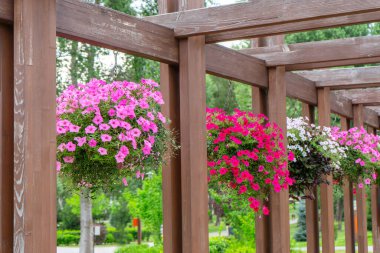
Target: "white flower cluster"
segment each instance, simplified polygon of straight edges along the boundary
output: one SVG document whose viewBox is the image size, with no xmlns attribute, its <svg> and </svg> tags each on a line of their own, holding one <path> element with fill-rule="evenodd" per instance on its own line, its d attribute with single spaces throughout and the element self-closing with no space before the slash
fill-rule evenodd
<svg viewBox="0 0 380 253">
<path fill-rule="evenodd" d="M 333 140 L 331 133 L 331 128 L 327 127 L 323 127 L 317 126 L 313 124 L 309 124 L 309 119 L 306 117 L 300 117 L 298 118 L 287 118 L 287 125 L 288 149 L 293 151 L 295 153 L 295 157 L 299 156 L 306 157 L 311 151 L 311 144 L 317 150 L 321 152 L 334 161 L 333 165 L 337 168 L 340 164 L 339 163 L 340 157 L 346 157 L 346 152 L 345 148 L 341 147 L 338 142 Z"/>
</svg>

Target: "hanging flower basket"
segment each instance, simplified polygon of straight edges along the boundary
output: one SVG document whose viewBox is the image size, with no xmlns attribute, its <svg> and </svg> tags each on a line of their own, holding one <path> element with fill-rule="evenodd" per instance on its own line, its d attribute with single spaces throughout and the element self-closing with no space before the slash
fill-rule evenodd
<svg viewBox="0 0 380 253">
<path fill-rule="evenodd" d="M 108 84 L 104 81 L 94 79 L 88 83 L 75 86 L 69 86 L 57 99 L 57 121 L 56 125 L 57 133 L 57 171 L 64 177 L 69 178 L 75 188 L 87 187 L 93 190 L 100 188 L 106 190 L 114 185 L 122 182 L 127 185 L 126 177 L 134 175 L 138 178 L 144 178 L 145 173 L 151 169 L 157 169 L 163 161 L 163 157 L 168 148 L 172 143 L 171 133 L 165 129 L 166 118 L 160 112 L 160 107 L 164 102 L 160 93 L 158 84 L 150 80 L 142 80 L 140 84 L 126 81 L 115 82 Z"/>
<path fill-rule="evenodd" d="M 326 127 L 315 126 L 314 124 L 309 124 L 309 119 L 300 117 L 295 119 L 289 118 L 287 120 L 288 149 L 294 153 L 295 158 L 289 165 L 290 176 L 296 180 L 290 188 L 290 196 L 295 199 L 304 198 L 314 199 L 313 189 L 323 183 L 333 183 L 326 180 L 326 176 L 331 174 L 339 170 L 341 157 L 346 157 L 345 150 L 337 141 L 333 140 L 330 128 Z"/>
<path fill-rule="evenodd" d="M 360 188 L 362 188 L 366 185 L 369 185 L 377 180 L 377 173 L 380 168 L 380 153 L 378 147 L 380 137 L 376 135 L 370 134 L 363 128 L 355 128 L 357 127 L 349 129 L 348 131 L 342 131 L 338 128 L 332 128 L 332 137 L 343 147 L 347 148 L 347 157 L 341 161 L 342 172 L 334 175 L 336 181 L 342 183 L 344 178 L 346 178 Z"/>
<path fill-rule="evenodd" d="M 269 209 L 264 203 L 268 198 L 271 191 L 279 192 L 289 187 L 293 182 L 287 169 L 288 158 L 282 132 L 280 128 L 274 123 L 270 123 L 264 115 L 256 115 L 252 113 L 235 110 L 232 115 L 227 115 L 223 110 L 217 109 L 207 109 L 207 125 L 208 135 L 207 142 L 209 179 L 210 183 L 216 185 L 221 192 L 227 194 L 234 194 L 246 200 L 251 209 L 265 215 L 269 215 Z"/>
</svg>

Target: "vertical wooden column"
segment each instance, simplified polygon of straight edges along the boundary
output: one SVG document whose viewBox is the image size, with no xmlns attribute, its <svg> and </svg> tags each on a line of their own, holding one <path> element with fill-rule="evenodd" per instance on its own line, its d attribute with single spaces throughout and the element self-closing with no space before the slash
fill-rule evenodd
<svg viewBox="0 0 380 253">
<path fill-rule="evenodd" d="M 55 57 L 56 37 L 56 0 L 14 0 L 14 7 L 14 129 L 14 243 L 14 253 L 33 253 L 56 252 L 56 129 L 55 125 L 56 89 L 56 61 Z"/>
<path fill-rule="evenodd" d="M 366 191 L 365 187 L 361 188 L 357 187 L 356 201 L 358 221 L 358 253 L 368 253 L 367 225 L 366 204 Z M 364 126 L 364 121 L 363 104 L 353 105 L 354 122 L 354 126 L 359 128 Z"/>
<path fill-rule="evenodd" d="M 328 175 L 326 179 L 332 184 L 322 184 L 320 188 L 321 208 L 321 221 L 322 243 L 322 253 L 332 253 L 335 251 L 334 240 L 334 217 L 333 200 L 333 196 L 332 175 Z M 331 113 L 330 102 L 330 88 L 318 88 L 318 106 L 319 126 L 330 126 L 331 122 L 330 113 Z"/>
<path fill-rule="evenodd" d="M 0 252 L 5 253 L 13 253 L 13 36 L 12 27 L 0 24 Z"/>
<path fill-rule="evenodd" d="M 162 175 L 163 205 L 163 230 L 164 252 L 173 253 L 182 252 L 182 224 L 181 193 L 181 155 L 179 151 L 175 156 L 171 157 L 163 167 Z M 164 64 L 160 64 L 160 78 L 161 90 L 165 103 L 162 108 L 163 114 L 171 120 L 169 128 L 175 131 L 177 139 L 177 143 L 180 143 L 180 106 L 179 83 L 179 71 L 178 66 Z M 178 0 L 159 0 L 159 10 L 160 14 L 171 12 L 178 11 Z"/>
<path fill-rule="evenodd" d="M 372 223 L 372 227 L 373 247 L 373 252 L 380 252 L 380 198 L 379 189 L 378 185 L 374 184 L 372 184 L 371 189 L 371 203 Z M 373 134 L 375 134 L 375 129 L 372 127 L 368 127 L 368 133 Z"/>
<path fill-rule="evenodd" d="M 269 218 L 266 216 L 256 216 L 255 225 L 256 253 L 266 253 L 270 251 L 269 242 L 270 235 L 269 232 Z M 267 114 L 267 95 L 265 90 L 256 87 L 252 87 L 252 109 L 255 114 Z"/>
<path fill-rule="evenodd" d="M 343 187 L 344 195 L 344 209 L 345 231 L 345 239 L 346 253 L 355 253 L 355 240 L 354 221 L 353 190 L 352 184 L 347 178 L 346 180 L 345 178 Z M 340 118 L 341 125 L 341 129 L 344 130 L 348 130 L 350 125 L 349 119 L 346 118 L 342 116 Z"/>
<path fill-rule="evenodd" d="M 290 253 L 290 236 L 289 213 L 289 195 L 288 191 L 283 191 L 279 193 L 276 193 L 272 191 L 270 195 L 270 207 L 271 213 L 269 217 L 270 251 L 268 252 L 277 253 Z M 286 141 L 286 96 L 285 73 L 285 67 L 283 66 L 268 68 L 269 74 L 268 101 L 268 115 L 270 120 L 275 122 L 283 129 L 285 141 Z"/>
<path fill-rule="evenodd" d="M 206 113 L 205 62 L 205 36 L 194 36 L 179 41 L 180 65 L 180 103 L 181 147 L 182 211 L 182 219 L 183 253 L 205 253 L 209 251 L 208 244 L 208 195 L 207 172 L 206 127 Z M 202 8 L 204 4 L 203 0 L 186 0 L 181 2 L 184 9 Z"/>
<path fill-rule="evenodd" d="M 306 199 L 306 217 L 307 239 L 307 253 L 319 253 L 319 239 L 318 206 L 318 199 L 317 188 L 314 188 L 312 193 L 315 197 L 315 200 Z M 315 107 L 304 103 L 302 105 L 302 116 L 309 118 L 310 125 L 315 123 Z"/>
</svg>

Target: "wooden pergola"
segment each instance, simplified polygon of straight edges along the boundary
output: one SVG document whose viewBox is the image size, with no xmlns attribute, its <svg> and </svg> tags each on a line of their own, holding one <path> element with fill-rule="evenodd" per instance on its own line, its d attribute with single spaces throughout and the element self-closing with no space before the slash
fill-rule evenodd
<svg viewBox="0 0 380 253">
<path fill-rule="evenodd" d="M 339 26 L 380 21 L 380 0 L 311 0 L 283 1 L 275 0 L 257 1 L 202 9 L 204 0 L 159 0 L 160 15 L 141 19 L 98 6 L 73 0 L 0 0 L 0 221 L 0 253 L 48 253 L 56 251 L 56 185 L 55 156 L 56 152 L 55 107 L 56 86 L 55 81 L 56 36 L 62 37 L 151 59 L 161 62 L 161 84 L 166 103 L 164 113 L 172 120 L 171 127 L 180 129 L 181 154 L 171 159 L 163 170 L 164 244 L 165 253 L 208 253 L 208 210 L 205 115 L 206 111 L 205 73 L 212 74 L 251 85 L 254 111 L 265 113 L 286 131 L 286 96 L 303 101 L 303 114 L 313 119 L 316 107 L 320 126 L 330 126 L 330 113 L 340 115 L 342 128 L 347 130 L 352 119 L 355 126 L 366 126 L 370 133 L 379 129 L 380 97 L 380 67 L 313 70 L 312 69 L 380 62 L 380 37 L 377 36 L 285 45 L 282 34 Z M 256 221 L 257 253 L 286 253 L 290 251 L 289 203 L 288 193 L 271 193 L 270 202 L 271 216 Z M 317 201 L 307 200 L 307 252 L 319 252 L 319 219 L 321 223 L 322 252 L 334 253 L 333 189 L 331 185 L 323 185 L 320 190 L 321 214 L 318 219 Z M 352 183 L 346 182 L 344 186 L 344 200 L 346 252 L 355 252 Z M 365 190 L 359 190 L 356 195 L 358 218 L 358 244 L 360 253 L 368 252 L 367 232 Z M 380 252 L 380 194 L 377 186 L 372 186 L 371 200 L 374 252 Z M 212 43 L 243 38 L 256 38 L 256 47 L 239 51 L 226 48 Z"/>
</svg>

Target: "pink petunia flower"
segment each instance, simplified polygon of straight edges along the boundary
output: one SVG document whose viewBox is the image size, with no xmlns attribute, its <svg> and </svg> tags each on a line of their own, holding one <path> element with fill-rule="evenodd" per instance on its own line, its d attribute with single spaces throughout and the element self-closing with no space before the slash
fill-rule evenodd
<svg viewBox="0 0 380 253">
<path fill-rule="evenodd" d="M 77 133 L 79 132 L 80 128 L 79 126 L 74 125 L 70 125 L 69 128 L 70 132 Z"/>
<path fill-rule="evenodd" d="M 110 135 L 106 134 L 102 134 L 101 136 L 101 140 L 104 142 L 109 142 L 113 139 L 112 138 Z"/>
<path fill-rule="evenodd" d="M 71 157 L 65 156 L 67 157 L 63 157 L 64 162 L 67 163 L 73 163 L 74 161 L 74 157 L 70 156 Z"/>
<path fill-rule="evenodd" d="M 87 126 L 85 129 L 85 133 L 87 134 L 91 134 L 95 133 L 95 132 L 97 129 L 95 126 L 91 125 Z"/>
<path fill-rule="evenodd" d="M 74 152 L 76 149 L 76 145 L 72 142 L 68 142 L 66 145 L 66 149 L 70 152 Z"/>
<path fill-rule="evenodd" d="M 107 153 L 107 149 L 100 147 L 98 150 L 99 154 L 103 156 L 106 155 L 107 155 L 108 151 Z"/>
<path fill-rule="evenodd" d="M 97 144 L 96 140 L 92 139 L 88 142 L 88 145 L 91 147 L 95 147 Z"/>
<path fill-rule="evenodd" d="M 99 127 L 100 130 L 106 131 L 110 129 L 110 126 L 107 124 L 100 124 Z"/>
<path fill-rule="evenodd" d="M 99 115 L 98 115 L 94 117 L 93 122 L 94 124 L 98 125 L 102 123 L 103 122 L 103 118 Z"/>
</svg>

